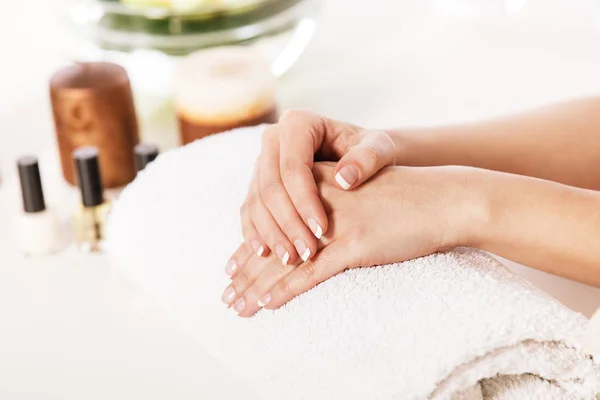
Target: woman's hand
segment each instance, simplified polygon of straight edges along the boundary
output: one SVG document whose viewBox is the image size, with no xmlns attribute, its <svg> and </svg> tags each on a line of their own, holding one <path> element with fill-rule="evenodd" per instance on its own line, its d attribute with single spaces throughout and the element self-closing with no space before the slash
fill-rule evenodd
<svg viewBox="0 0 600 400">
<path fill-rule="evenodd" d="M 303 262 L 284 264 L 274 256 L 263 258 L 259 257 L 242 244 L 236 255 L 244 266 L 234 273 L 231 285 L 225 290 L 222 300 L 233 307 L 241 316 L 250 316 L 260 308 L 274 309 L 323 281 L 346 269 L 362 266 L 370 266 L 402 261 L 449 249 L 470 241 L 462 227 L 468 227 L 467 218 L 477 212 L 476 202 L 472 201 L 467 177 L 478 170 L 459 167 L 432 167 L 428 168 L 398 167 L 386 168 L 371 180 L 351 193 L 341 190 L 334 180 L 335 167 L 330 163 L 317 163 L 314 168 L 319 193 L 330 220 L 329 229 L 321 241 L 324 247 L 313 259 Z"/>
<path fill-rule="evenodd" d="M 246 199 L 241 209 L 242 231 L 246 245 L 231 258 L 225 270 L 230 276 L 245 263 L 245 257 L 241 254 L 254 253 L 259 256 L 267 256 L 272 250 L 284 265 L 296 263 L 299 257 L 305 261 L 317 252 L 317 241 L 328 229 L 327 216 L 319 198 L 312 170 L 315 157 L 332 161 L 339 161 L 336 166 L 328 171 L 340 187 L 346 190 L 356 188 L 383 167 L 395 163 L 394 141 L 382 131 L 366 130 L 356 126 L 332 120 L 307 111 L 292 110 L 284 113 L 278 123 L 265 129 L 262 141 L 262 150 L 256 164 L 253 179 Z"/>
</svg>

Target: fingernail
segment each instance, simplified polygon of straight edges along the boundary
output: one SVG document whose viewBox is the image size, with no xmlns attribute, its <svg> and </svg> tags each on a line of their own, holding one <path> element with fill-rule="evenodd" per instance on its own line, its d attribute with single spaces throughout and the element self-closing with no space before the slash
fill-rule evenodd
<svg viewBox="0 0 600 400">
<path fill-rule="evenodd" d="M 287 250 L 285 250 L 282 246 L 278 245 L 276 247 L 276 253 L 279 258 L 283 264 L 283 265 L 287 265 L 287 263 L 289 260 L 289 254 Z"/>
<path fill-rule="evenodd" d="M 237 270 L 237 266 L 236 262 L 232 259 L 227 263 L 225 270 L 225 271 L 228 276 L 232 276 L 235 272 Z"/>
<path fill-rule="evenodd" d="M 315 218 L 309 218 L 308 223 L 309 227 L 317 239 L 321 239 L 323 232 L 321 227 Z"/>
<path fill-rule="evenodd" d="M 271 300 L 271 296 L 270 294 L 266 294 L 261 300 L 260 299 L 257 303 L 259 307 L 263 307 L 267 305 Z"/>
<path fill-rule="evenodd" d="M 234 300 L 236 295 L 235 291 L 232 287 L 228 287 L 224 292 L 221 298 L 222 302 L 229 305 Z"/>
<path fill-rule="evenodd" d="M 261 257 L 264 252 L 264 248 L 262 244 L 257 240 L 253 240 L 252 242 L 252 246 L 257 256 Z"/>
<path fill-rule="evenodd" d="M 245 308 L 245 303 L 244 298 L 241 298 L 237 300 L 234 305 L 233 308 L 237 313 L 241 313 Z"/>
<path fill-rule="evenodd" d="M 335 176 L 336 182 L 345 190 L 349 189 L 356 181 L 358 178 L 358 172 L 356 168 L 352 166 L 343 166 L 340 170 Z"/>
<path fill-rule="evenodd" d="M 310 249 L 309 249 L 304 241 L 297 239 L 294 243 L 296 249 L 302 260 L 305 261 L 308 259 L 311 253 Z"/>
</svg>

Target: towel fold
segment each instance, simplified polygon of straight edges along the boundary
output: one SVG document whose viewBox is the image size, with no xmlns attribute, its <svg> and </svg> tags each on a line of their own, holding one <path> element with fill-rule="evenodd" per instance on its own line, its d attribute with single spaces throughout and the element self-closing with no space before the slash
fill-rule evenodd
<svg viewBox="0 0 600 400">
<path fill-rule="evenodd" d="M 264 400 L 335 400 L 450 399 L 594 399 L 600 391 L 600 372 L 594 360 L 579 349 L 587 320 L 516 276 L 487 254 L 464 248 L 399 264 L 349 270 L 325 282 L 276 311 L 261 311 L 251 319 L 241 319 L 220 302 L 220 295 L 229 282 L 223 270 L 226 262 L 241 240 L 238 212 L 250 181 L 254 160 L 260 151 L 260 126 L 217 135 L 163 154 L 126 188 L 115 206 L 108 227 L 108 254 L 112 264 L 141 288 L 213 355 L 253 387 Z"/>
</svg>

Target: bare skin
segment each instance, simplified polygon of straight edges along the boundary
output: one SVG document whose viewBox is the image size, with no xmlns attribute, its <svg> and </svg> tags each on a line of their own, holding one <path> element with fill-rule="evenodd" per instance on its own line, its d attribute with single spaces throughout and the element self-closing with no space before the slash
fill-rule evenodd
<svg viewBox="0 0 600 400">
<path fill-rule="evenodd" d="M 350 168 L 342 172 L 353 182 L 352 187 L 357 187 L 380 169 L 395 162 L 395 146 L 391 137 L 382 131 L 368 130 L 350 124 L 327 119 L 307 111 L 293 109 L 283 114 L 279 123 L 268 127 L 263 134 L 262 151 L 256 163 L 253 179 L 245 202 L 241 209 L 242 229 L 245 241 L 258 256 L 266 256 L 273 252 L 285 264 L 293 264 L 300 258 L 308 259 L 316 253 L 318 238 L 327 231 L 328 223 L 324 208 L 320 201 L 312 172 L 315 157 L 333 161 L 342 160 L 341 168 L 345 165 Z M 231 275 L 239 265 L 230 262 L 226 271 Z"/>
<path fill-rule="evenodd" d="M 266 251 L 258 257 L 251 243 L 264 233 L 247 229 L 248 222 L 260 218 L 247 203 L 242 214 L 245 241 L 232 257 L 225 271 L 234 278 L 223 297 L 242 316 L 252 315 L 261 306 L 276 308 L 322 281 L 347 268 L 401 261 L 458 246 L 477 247 L 536 268 L 600 287 L 600 271 L 596 261 L 600 259 L 600 217 L 596 217 L 600 202 L 599 193 L 586 189 L 600 189 L 600 119 L 600 99 L 589 99 L 560 104 L 495 121 L 459 126 L 382 132 L 362 129 L 302 111 L 291 112 L 264 137 L 262 159 L 271 159 L 270 165 L 285 165 L 285 173 L 279 173 L 289 201 L 300 218 L 311 231 L 305 215 L 316 215 L 325 236 L 317 243 L 315 239 L 308 246 L 311 255 L 303 261 L 299 250 L 285 262 Z M 312 163 L 315 152 L 340 161 L 324 173 Z M 362 185 L 391 161 L 407 166 L 460 165 L 474 167 L 399 168 L 388 169 Z M 335 177 L 347 166 L 354 168 L 355 179 L 349 187 Z M 260 202 L 261 187 L 255 180 L 249 194 L 252 203 Z M 282 201 L 271 201 L 267 209 L 284 216 Z M 276 143 L 291 141 L 288 152 L 275 152 Z M 400 221 L 410 221 L 410 231 L 396 232 Z M 398 254 L 382 247 L 386 243 L 392 248 L 403 247 L 403 252 Z M 322 192 L 328 186 L 337 187 L 336 191 Z M 297 234 L 287 236 L 291 243 L 298 238 Z M 342 209 L 353 209 L 353 215 L 342 213 Z M 346 230 L 339 231 L 336 226 L 346 226 Z M 259 161 L 256 174 L 262 173 Z M 379 203 L 371 203 L 372 195 Z M 369 234 L 376 227 L 377 235 Z"/>
<path fill-rule="evenodd" d="M 596 190 L 600 190 L 600 98 L 590 98 L 566 102 L 536 109 L 499 119 L 470 124 L 420 129 L 395 130 L 388 132 L 396 144 L 398 165 L 416 166 L 463 165 L 541 178 L 578 187 Z"/>
</svg>

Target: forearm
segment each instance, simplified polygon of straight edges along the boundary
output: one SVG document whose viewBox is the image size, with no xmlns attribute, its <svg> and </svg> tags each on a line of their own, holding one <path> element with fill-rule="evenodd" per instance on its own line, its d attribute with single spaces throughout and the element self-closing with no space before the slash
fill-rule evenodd
<svg viewBox="0 0 600 400">
<path fill-rule="evenodd" d="M 466 216 L 464 230 L 467 234 L 460 237 L 465 245 L 479 248 L 534 268 L 600 287 L 600 193 L 543 180 L 527 177 L 490 171 L 472 170 L 467 189 L 473 202 L 470 210 L 464 210 Z"/>
<path fill-rule="evenodd" d="M 398 165 L 419 166 L 450 165 L 463 165 L 541 178 L 583 188 L 600 189 L 600 97 L 573 101 L 554 105 L 495 120 L 454 126 L 416 129 L 402 129 L 389 132 L 396 144 L 398 151 L 396 159 Z"/>
</svg>

